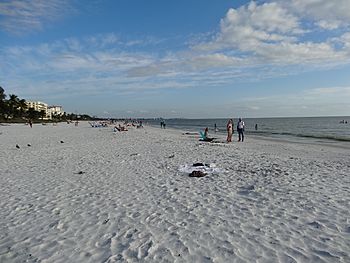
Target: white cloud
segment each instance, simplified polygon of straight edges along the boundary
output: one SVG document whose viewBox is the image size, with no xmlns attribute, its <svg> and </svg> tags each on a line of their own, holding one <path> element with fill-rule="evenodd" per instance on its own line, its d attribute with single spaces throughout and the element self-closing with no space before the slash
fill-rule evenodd
<svg viewBox="0 0 350 263">
<path fill-rule="evenodd" d="M 325 88 L 317 88 L 306 91 L 306 94 L 314 96 L 323 96 L 323 95 L 327 96 L 331 95 L 332 96 L 336 96 L 350 98 L 350 87 L 327 87 Z"/>
<path fill-rule="evenodd" d="M 321 28 L 329 30 L 333 30 L 338 28 L 340 25 L 339 21 L 330 21 L 324 20 L 320 20 L 316 22 L 316 26 L 317 25 Z"/>
<path fill-rule="evenodd" d="M 243 6 L 236 10 L 234 9 L 230 9 L 227 14 L 221 25 L 223 30 L 230 30 L 231 25 L 245 25 L 253 28 L 262 30 L 268 32 L 292 33 L 294 34 L 303 33 L 299 26 L 298 18 L 293 15 L 283 8 L 276 3 L 265 3 L 261 5 L 258 5 L 254 2 L 250 2 L 249 6 Z"/>
<path fill-rule="evenodd" d="M 350 52 L 350 32 L 348 32 L 344 34 L 337 38 L 334 38 L 333 41 L 337 43 L 340 43 L 343 47 L 343 48 L 345 51 Z"/>
<path fill-rule="evenodd" d="M 247 6 L 243 6 L 237 9 L 229 9 L 225 17 L 221 21 L 220 31 L 215 41 L 211 43 L 197 46 L 196 48 L 204 50 L 230 48 L 237 48 L 242 51 L 250 51 L 255 49 L 263 42 L 276 42 L 287 41 L 291 42 L 295 41 L 295 35 L 301 34 L 303 31 L 299 25 L 298 19 L 276 3 L 266 3 L 260 6 L 253 2 L 252 2 Z"/>
<path fill-rule="evenodd" d="M 16 34 L 22 34 L 32 30 L 38 30 L 42 29 L 46 21 L 52 21 L 57 19 L 68 12 L 72 9 L 70 5 L 68 0 L 48 0 L 42 1 L 20 0 L 6 0 L 0 3 L 0 28 L 5 31 Z"/>
<path fill-rule="evenodd" d="M 300 14 L 295 12 L 298 1 L 294 1 L 294 6 L 283 4 L 280 2 L 272 2 L 259 5 L 254 2 L 236 9 L 230 9 L 222 20 L 220 30 L 214 40 L 194 46 L 193 49 L 202 52 L 219 52 L 227 54 L 234 52 L 236 61 L 239 56 L 244 57 L 247 65 L 271 64 L 290 65 L 306 64 L 343 63 L 350 57 L 346 49 L 334 46 L 332 41 L 328 39 L 322 41 L 314 42 L 307 40 L 307 34 L 311 32 L 311 28 L 305 28 Z M 334 21 L 319 20 L 323 27 L 333 28 L 337 26 Z M 312 3 L 308 0 L 304 2 Z"/>
<path fill-rule="evenodd" d="M 241 66 L 245 63 L 244 59 L 232 57 L 226 55 L 221 53 L 213 53 L 215 54 L 210 54 L 195 56 L 191 58 L 189 58 L 186 62 L 186 64 L 190 65 L 191 69 L 196 70 L 206 69 L 211 68 L 215 68 L 231 66 Z"/>
<path fill-rule="evenodd" d="M 322 28 L 331 30 L 337 28 L 341 26 L 346 26 L 350 25 L 350 0 L 293 0 L 291 1 L 279 1 L 284 5 L 290 7 L 294 11 L 304 18 L 315 21 L 315 24 Z"/>
</svg>

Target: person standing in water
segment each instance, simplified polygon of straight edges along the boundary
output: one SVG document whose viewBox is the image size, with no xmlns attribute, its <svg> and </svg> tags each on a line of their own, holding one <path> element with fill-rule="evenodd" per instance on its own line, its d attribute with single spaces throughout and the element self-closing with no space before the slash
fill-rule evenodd
<svg viewBox="0 0 350 263">
<path fill-rule="evenodd" d="M 239 141 L 243 142 L 244 140 L 244 129 L 245 125 L 242 119 L 240 117 L 239 120 L 237 124 L 237 130 L 239 137 L 238 141 L 241 142 Z"/>
<path fill-rule="evenodd" d="M 233 128 L 233 120 L 231 119 L 230 118 L 227 124 L 227 143 L 230 142 L 232 142 Z"/>
</svg>

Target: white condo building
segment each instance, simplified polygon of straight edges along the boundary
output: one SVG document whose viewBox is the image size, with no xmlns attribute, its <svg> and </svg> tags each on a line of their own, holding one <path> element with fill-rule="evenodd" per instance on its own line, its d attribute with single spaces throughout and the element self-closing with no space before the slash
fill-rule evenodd
<svg viewBox="0 0 350 263">
<path fill-rule="evenodd" d="M 49 106 L 46 103 L 38 101 L 26 101 L 28 108 L 33 108 L 34 110 L 39 112 L 43 110 L 45 111 L 45 115 L 46 115 L 45 119 L 52 119 L 52 116 L 55 115 L 63 115 L 64 113 L 62 106 L 58 106 L 54 105 L 55 106 Z"/>
<path fill-rule="evenodd" d="M 64 111 L 62 110 L 62 106 L 52 105 L 54 106 L 49 106 L 48 109 L 48 115 L 50 116 L 50 120 L 54 115 L 60 116 L 64 114 Z"/>
<path fill-rule="evenodd" d="M 47 104 L 43 102 L 41 102 L 27 101 L 28 108 L 32 108 L 36 111 L 40 111 L 39 112 L 43 110 L 46 112 L 47 112 L 48 108 L 48 104 Z"/>
</svg>

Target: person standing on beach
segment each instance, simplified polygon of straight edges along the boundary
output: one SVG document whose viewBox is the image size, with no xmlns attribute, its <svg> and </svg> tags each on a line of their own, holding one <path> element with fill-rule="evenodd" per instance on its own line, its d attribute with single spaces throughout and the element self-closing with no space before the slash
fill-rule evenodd
<svg viewBox="0 0 350 263">
<path fill-rule="evenodd" d="M 32 120 L 30 118 L 29 123 L 30 128 L 32 128 Z"/>
<path fill-rule="evenodd" d="M 239 141 L 243 142 L 244 140 L 244 129 L 245 125 L 242 119 L 240 117 L 239 120 L 237 124 L 237 130 L 239 137 L 238 141 L 241 142 Z"/>
<path fill-rule="evenodd" d="M 230 118 L 227 124 L 227 142 L 232 142 L 233 128 L 233 120 L 231 119 Z"/>
</svg>

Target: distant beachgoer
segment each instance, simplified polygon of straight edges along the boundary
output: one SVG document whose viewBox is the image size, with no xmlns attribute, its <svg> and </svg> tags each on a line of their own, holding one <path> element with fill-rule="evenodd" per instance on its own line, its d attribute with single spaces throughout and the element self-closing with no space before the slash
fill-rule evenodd
<svg viewBox="0 0 350 263">
<path fill-rule="evenodd" d="M 119 122 L 118 129 L 116 130 L 121 131 L 128 131 L 128 129 L 124 126 L 122 126 Z"/>
<path fill-rule="evenodd" d="M 215 122 L 214 127 L 214 131 L 216 134 L 217 130 L 217 124 Z"/>
<path fill-rule="evenodd" d="M 162 120 L 160 123 L 161 128 L 163 128 L 163 126 L 164 122 Z"/>
<path fill-rule="evenodd" d="M 255 124 L 255 129 L 257 132 L 258 128 L 258 124 Z"/>
<path fill-rule="evenodd" d="M 237 124 L 237 130 L 239 137 L 238 141 L 239 141 L 243 142 L 244 140 L 244 131 L 245 125 L 242 119 L 240 117 L 239 120 Z"/>
<path fill-rule="evenodd" d="M 233 120 L 231 119 L 230 118 L 227 124 L 227 142 L 232 142 L 233 128 Z"/>
<path fill-rule="evenodd" d="M 206 127 L 204 133 L 204 137 L 207 138 L 208 138 L 208 133 L 209 131 L 208 127 Z"/>
<path fill-rule="evenodd" d="M 166 126 L 166 123 L 164 121 L 163 123 L 163 127 L 165 130 Z"/>
<path fill-rule="evenodd" d="M 78 123 L 80 122 L 76 121 L 75 124 L 75 126 L 78 126 Z"/>
<path fill-rule="evenodd" d="M 32 128 L 32 120 L 30 118 L 29 123 L 30 128 Z"/>
<path fill-rule="evenodd" d="M 213 138 L 209 138 L 209 130 L 207 126 L 204 131 L 204 135 L 201 131 L 201 136 L 203 137 L 199 140 L 202 141 L 211 142 L 215 139 Z"/>
<path fill-rule="evenodd" d="M 137 125 L 136 124 L 136 128 L 143 128 L 143 124 L 142 121 L 139 121 Z"/>
</svg>

